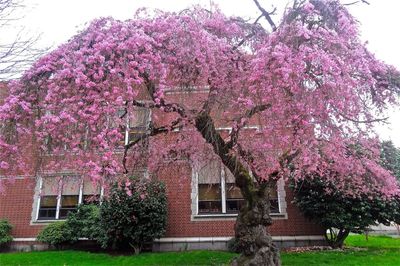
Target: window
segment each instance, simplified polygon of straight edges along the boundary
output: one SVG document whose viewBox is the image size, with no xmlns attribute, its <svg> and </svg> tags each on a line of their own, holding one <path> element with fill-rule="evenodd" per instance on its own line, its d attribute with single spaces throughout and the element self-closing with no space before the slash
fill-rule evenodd
<svg viewBox="0 0 400 266">
<path fill-rule="evenodd" d="M 234 176 L 230 172 L 229 170 L 224 167 L 218 162 L 212 162 L 198 171 L 197 178 L 198 193 L 197 198 L 197 214 L 201 215 L 204 214 L 237 214 L 245 202 L 239 188 L 235 184 Z M 280 213 L 278 192 L 276 184 L 272 188 L 270 193 L 271 213 Z"/>
<path fill-rule="evenodd" d="M 214 162 L 200 169 L 198 176 L 198 214 L 207 213 L 222 213 L 222 201 L 221 178 L 221 170 L 219 162 Z"/>
<path fill-rule="evenodd" d="M 79 203 L 80 185 L 80 178 L 75 176 L 65 176 L 62 180 L 61 187 L 62 185 L 61 196 L 61 201 L 59 211 L 59 219 L 66 219 L 68 215 L 68 213 L 73 212 L 75 211 Z"/>
<path fill-rule="evenodd" d="M 150 120 L 150 109 L 141 107 L 136 107 L 129 117 L 128 126 L 128 143 L 134 141 L 143 137 L 146 133 L 149 126 Z"/>
<path fill-rule="evenodd" d="M 40 191 L 38 199 L 38 203 L 37 220 L 59 220 L 66 219 L 69 213 L 74 212 L 79 204 L 95 203 L 99 202 L 101 191 L 100 187 L 94 188 L 92 182 L 82 182 L 81 178 L 77 176 L 64 175 L 60 177 L 51 176 L 40 178 Z"/>
<path fill-rule="evenodd" d="M 126 145 L 133 141 L 137 140 L 143 137 L 146 133 L 150 125 L 151 118 L 151 114 L 150 109 L 142 107 L 135 107 L 134 110 L 129 112 L 129 115 L 125 115 L 126 110 L 122 109 L 117 112 L 118 117 L 120 118 L 124 117 L 126 125 L 119 125 L 119 129 L 123 137 L 122 141 L 123 145 Z M 116 126 L 116 124 L 112 122 L 111 126 Z"/>
<path fill-rule="evenodd" d="M 273 213 L 280 213 L 279 197 L 278 192 L 277 183 L 273 183 L 275 184 L 271 187 L 269 195 L 270 197 L 270 212 Z"/>
<path fill-rule="evenodd" d="M 84 180 L 83 184 L 82 195 L 82 203 L 85 204 L 99 204 L 100 202 L 101 188 L 100 184 L 93 184 L 93 182 L 89 180 Z"/>
<path fill-rule="evenodd" d="M 243 205 L 245 201 L 244 200 L 240 190 L 234 183 L 227 183 L 226 186 L 226 213 L 238 213 L 240 209 Z"/>
<path fill-rule="evenodd" d="M 38 219 L 41 220 L 53 220 L 57 218 L 56 214 L 57 214 L 58 197 L 59 191 L 59 179 L 54 177 L 48 177 L 42 179 L 41 192 L 39 204 Z"/>
</svg>

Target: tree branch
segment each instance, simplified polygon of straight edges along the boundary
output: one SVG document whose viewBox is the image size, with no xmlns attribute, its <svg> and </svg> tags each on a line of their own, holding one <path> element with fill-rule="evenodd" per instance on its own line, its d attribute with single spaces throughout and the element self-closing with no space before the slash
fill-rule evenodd
<svg viewBox="0 0 400 266">
<path fill-rule="evenodd" d="M 151 105 L 147 105 L 151 108 L 164 108 L 164 111 L 169 112 L 175 112 L 179 114 L 182 118 L 187 118 L 187 114 L 185 108 L 182 106 L 176 103 L 170 104 L 171 103 L 166 103 L 164 98 L 156 98 L 155 95 L 156 91 L 156 87 L 154 83 L 149 78 L 147 74 L 143 74 L 143 77 L 145 81 L 148 92 L 154 103 L 150 106 Z M 133 102 L 136 106 L 140 106 L 141 103 L 137 102 L 138 101 L 133 101 Z M 142 107 L 146 107 L 144 104 Z"/>
<path fill-rule="evenodd" d="M 233 51 L 238 49 L 241 46 L 248 40 L 255 35 L 254 29 L 252 32 L 247 35 L 236 45 L 232 48 Z M 253 23 L 253 25 L 257 24 L 260 19 L 265 15 L 261 14 Z M 269 14 L 271 14 L 275 13 L 276 9 L 275 7 L 274 10 Z"/>
<path fill-rule="evenodd" d="M 368 1 L 364 0 L 360 0 L 358 1 L 354 1 L 349 3 L 345 3 L 342 5 L 347 6 L 348 6 L 356 4 L 360 2 L 365 4 L 370 5 L 370 3 Z"/>
<path fill-rule="evenodd" d="M 276 31 L 277 29 L 276 25 L 273 21 L 270 15 L 274 13 L 275 11 L 277 9 L 273 9 L 275 10 L 271 12 L 268 12 L 262 7 L 258 1 L 259 0 L 253 0 L 257 7 L 262 13 L 263 15 L 266 19 L 270 25 L 273 31 Z"/>
<path fill-rule="evenodd" d="M 227 144 L 228 147 L 232 148 L 237 142 L 237 141 L 239 134 L 240 129 L 244 127 L 252 116 L 265 110 L 271 107 L 273 105 L 269 104 L 264 104 L 262 105 L 258 105 L 249 110 L 242 116 L 236 119 L 235 118 L 236 126 L 232 130 L 230 134 L 230 140 Z M 245 117 L 245 121 L 242 122 L 242 121 Z"/>
<path fill-rule="evenodd" d="M 236 185 L 241 189 L 242 194 L 248 201 L 251 206 L 255 195 L 255 188 L 253 180 L 245 166 L 239 161 L 237 157 L 233 155 L 223 139 L 217 131 L 214 125 L 214 122 L 209 114 L 202 112 L 195 119 L 195 126 L 207 143 L 211 144 L 216 155 L 220 158 L 222 162 L 231 172 L 234 176 Z"/>
<path fill-rule="evenodd" d="M 122 161 L 125 175 L 129 172 L 126 166 L 127 156 L 127 154 L 130 148 L 131 148 L 137 144 L 141 141 L 150 137 L 158 135 L 162 133 L 167 133 L 173 130 L 173 129 L 180 128 L 176 126 L 179 125 L 183 118 L 179 118 L 175 120 L 169 125 L 165 125 L 160 127 L 152 127 L 151 125 L 149 132 L 148 132 L 143 136 L 131 142 L 124 146 L 124 153 Z"/>
<path fill-rule="evenodd" d="M 342 117 L 347 120 L 355 123 L 359 123 L 361 124 L 366 123 L 364 124 L 379 122 L 386 122 L 389 117 L 378 118 L 369 120 L 360 120 L 354 119 L 340 112 L 335 108 L 333 107 L 334 110 Z"/>
</svg>

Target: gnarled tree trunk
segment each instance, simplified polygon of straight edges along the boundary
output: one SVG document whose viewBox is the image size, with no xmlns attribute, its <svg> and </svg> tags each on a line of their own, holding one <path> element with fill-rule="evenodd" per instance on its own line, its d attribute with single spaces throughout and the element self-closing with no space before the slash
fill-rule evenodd
<svg viewBox="0 0 400 266">
<path fill-rule="evenodd" d="M 280 265 L 279 251 L 272 242 L 272 238 L 267 229 L 268 226 L 272 224 L 272 220 L 270 216 L 269 188 L 268 183 L 264 182 L 256 185 L 253 178 L 250 174 L 250 170 L 245 167 L 231 151 L 231 145 L 225 142 L 216 130 L 212 119 L 207 112 L 203 112 L 196 118 L 195 125 L 206 141 L 212 145 L 214 151 L 219 157 L 223 163 L 231 172 L 234 176 L 236 185 L 240 188 L 246 204 L 240 211 L 235 226 L 235 235 L 239 249 L 241 253 L 240 257 L 233 261 L 231 265 L 254 265 L 273 266 Z"/>
<path fill-rule="evenodd" d="M 246 206 L 240 210 L 240 213 L 237 219 L 235 227 L 235 236 L 238 248 L 241 252 L 241 256 L 234 261 L 233 261 L 232 265 L 280 265 L 279 251 L 272 242 L 272 238 L 268 231 L 268 226 L 272 224 L 272 220 L 269 211 L 270 205 L 268 196 L 266 195 L 263 197 L 254 198 L 251 206 Z"/>
</svg>

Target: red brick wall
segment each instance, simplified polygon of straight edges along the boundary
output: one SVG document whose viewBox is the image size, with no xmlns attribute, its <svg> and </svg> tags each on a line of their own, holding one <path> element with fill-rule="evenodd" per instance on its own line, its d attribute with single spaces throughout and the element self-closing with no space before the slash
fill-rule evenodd
<svg viewBox="0 0 400 266">
<path fill-rule="evenodd" d="M 168 218 L 167 237 L 200 237 L 223 236 L 232 236 L 234 233 L 234 220 L 201 220 L 191 221 L 191 169 L 183 164 L 171 166 L 160 172 L 159 177 L 167 184 L 168 202 Z M 286 196 L 288 219 L 277 219 L 273 221 L 273 225 L 270 227 L 272 235 L 282 235 L 286 236 L 301 235 L 323 235 L 323 229 L 305 218 L 301 214 L 297 207 L 292 204 L 293 195 L 290 190 L 286 188 Z"/>
<path fill-rule="evenodd" d="M 166 168 L 159 172 L 159 177 L 167 184 L 168 202 L 168 224 L 166 237 L 205 237 L 232 236 L 234 233 L 234 220 L 207 220 L 191 221 L 191 171 L 189 167 L 183 164 L 172 164 Z M 8 184 L 5 195 L 0 195 L 0 218 L 7 218 L 14 226 L 12 233 L 14 237 L 35 237 L 44 225 L 38 224 L 31 225 L 33 200 L 34 195 L 35 179 L 31 178 L 25 179 L 18 179 L 12 184 Z M 321 235 L 323 230 L 303 217 L 295 206 L 291 204 L 292 198 L 292 194 L 289 189 L 286 189 L 286 196 L 288 219 L 280 219 L 274 220 L 271 230 L 272 235 L 282 235 L 286 236 L 301 235 Z"/>
<path fill-rule="evenodd" d="M 5 193 L 0 195 L 0 219 L 6 218 L 13 226 L 12 235 L 17 238 L 35 237 L 44 225 L 31 225 L 33 201 L 35 186 L 35 178 L 26 178 L 24 179 L 16 179 L 11 183 L 7 183 Z"/>
</svg>

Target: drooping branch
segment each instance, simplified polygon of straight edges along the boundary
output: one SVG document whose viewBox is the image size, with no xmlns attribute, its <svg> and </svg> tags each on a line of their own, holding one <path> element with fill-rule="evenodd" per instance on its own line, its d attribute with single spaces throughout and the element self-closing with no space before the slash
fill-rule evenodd
<svg viewBox="0 0 400 266">
<path fill-rule="evenodd" d="M 143 105 L 142 107 L 156 108 L 160 108 L 162 107 L 165 112 L 175 112 L 179 114 L 182 118 L 187 118 L 187 114 L 185 109 L 182 105 L 175 103 L 166 103 L 165 99 L 163 98 L 156 98 L 155 94 L 156 96 L 157 89 L 153 81 L 151 81 L 148 75 L 144 73 L 143 77 L 145 81 L 146 86 L 148 93 L 152 99 L 154 104 L 150 105 Z M 140 106 L 141 102 L 134 101 L 133 103 L 138 106 Z"/>
<path fill-rule="evenodd" d="M 351 122 L 363 124 L 361 123 L 368 124 L 379 122 L 388 122 L 386 121 L 390 118 L 389 117 L 379 118 L 368 120 L 361 120 L 353 119 L 343 114 L 340 113 L 338 114 L 347 120 L 351 121 Z"/>
<path fill-rule="evenodd" d="M 230 140 L 227 144 L 227 146 L 231 148 L 232 147 L 236 145 L 239 136 L 239 132 L 242 128 L 246 126 L 250 118 L 254 115 L 270 108 L 272 104 L 261 104 L 263 105 L 258 105 L 256 106 L 244 113 L 244 115 L 239 117 L 233 121 L 237 124 L 236 125 L 232 130 L 230 134 Z"/>
<path fill-rule="evenodd" d="M 361 2 L 362 3 L 369 5 L 371 4 L 367 1 L 365 0 L 360 0 L 358 1 L 354 1 L 349 3 L 345 3 L 342 5 L 346 6 L 353 5 Z"/>
<path fill-rule="evenodd" d="M 276 9 L 275 9 L 271 12 L 267 12 L 260 4 L 258 0 L 253 0 L 257 7 L 262 13 L 263 15 L 266 19 L 270 25 L 273 31 L 275 31 L 277 30 L 277 26 L 276 25 L 273 21 L 270 15 L 274 13 Z"/>
<path fill-rule="evenodd" d="M 124 170 L 125 175 L 129 172 L 126 165 L 128 152 L 129 150 L 140 142 L 150 137 L 158 135 L 163 133 L 167 133 L 177 128 L 179 128 L 179 124 L 182 122 L 182 118 L 179 117 L 178 119 L 174 120 L 171 124 L 158 127 L 154 127 L 151 125 L 149 129 L 146 133 L 146 134 L 135 140 L 131 142 L 130 142 L 124 146 L 124 152 L 122 162 Z"/>
<path fill-rule="evenodd" d="M 333 106 L 333 108 L 339 115 L 345 119 L 354 123 L 361 124 L 368 124 L 380 122 L 388 122 L 386 121 L 390 118 L 388 117 L 379 118 L 367 120 L 362 120 L 354 119 L 348 116 L 337 110 L 337 108 L 334 108 Z"/>
<path fill-rule="evenodd" d="M 252 32 L 246 35 L 237 45 L 233 46 L 232 51 L 236 50 L 240 47 L 247 41 L 251 38 L 256 34 L 254 30 L 252 30 Z M 261 14 L 253 23 L 253 25 L 256 25 L 260 19 L 265 15 Z M 276 8 L 270 13 L 271 14 L 272 14 L 276 12 Z"/>
</svg>

